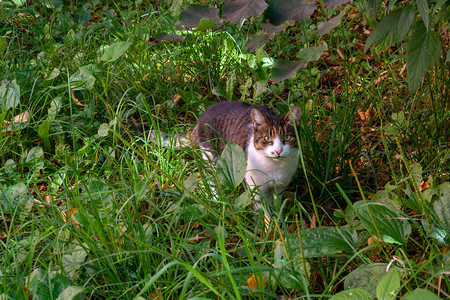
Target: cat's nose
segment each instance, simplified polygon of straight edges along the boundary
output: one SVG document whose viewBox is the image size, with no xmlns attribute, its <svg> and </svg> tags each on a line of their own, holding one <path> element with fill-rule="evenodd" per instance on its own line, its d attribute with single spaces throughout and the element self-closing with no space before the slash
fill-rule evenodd
<svg viewBox="0 0 450 300">
<path fill-rule="evenodd" d="M 282 151 L 282 149 L 276 149 L 273 151 L 275 155 L 276 154 L 279 158 Z"/>
</svg>

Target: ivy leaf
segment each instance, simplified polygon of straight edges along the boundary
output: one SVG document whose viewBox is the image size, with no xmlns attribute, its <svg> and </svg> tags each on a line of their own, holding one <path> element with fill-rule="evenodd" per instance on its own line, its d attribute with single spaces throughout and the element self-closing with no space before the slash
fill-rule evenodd
<svg viewBox="0 0 450 300">
<path fill-rule="evenodd" d="M 416 91 L 427 71 L 437 63 L 441 55 L 442 44 L 440 39 L 436 32 L 430 30 L 428 31 L 423 22 L 417 22 L 408 44 L 407 57 L 407 67 L 409 88 L 412 92 Z"/>
<path fill-rule="evenodd" d="M 241 26 L 244 19 L 249 19 L 247 18 L 259 16 L 264 12 L 268 5 L 264 0 L 221 0 L 224 2 L 223 11 L 223 17 L 228 21 L 234 22 L 239 26 Z"/>
<path fill-rule="evenodd" d="M 213 21 L 217 24 L 220 24 L 221 22 L 218 15 L 218 9 L 214 7 L 208 7 L 201 5 L 189 5 L 180 13 L 180 17 L 178 22 L 173 25 L 178 28 L 181 27 L 189 28 L 190 27 L 198 27 L 202 19 L 208 19 Z"/>
<path fill-rule="evenodd" d="M 306 61 L 276 61 L 273 68 L 272 73 L 272 78 L 275 84 L 289 78 L 293 77 L 297 70 L 302 69 L 306 67 L 308 62 Z"/>
<path fill-rule="evenodd" d="M 329 34 L 331 30 L 332 29 L 340 24 L 341 20 L 345 13 L 345 10 L 343 10 L 336 16 L 332 18 L 327 22 L 323 22 L 318 25 L 318 28 L 314 33 L 317 35 Z"/>
<path fill-rule="evenodd" d="M 306 0 L 269 0 L 268 5 L 269 5 L 266 11 L 268 17 L 271 23 L 275 25 L 279 25 L 287 20 L 304 20 L 309 18 L 315 10 L 316 6 L 315 2 L 306 2 Z"/>
<path fill-rule="evenodd" d="M 121 56 L 127 51 L 131 44 L 130 42 L 119 41 L 112 44 L 106 49 L 102 57 L 101 58 L 102 61 L 107 62 L 112 62 L 116 60 Z"/>
</svg>

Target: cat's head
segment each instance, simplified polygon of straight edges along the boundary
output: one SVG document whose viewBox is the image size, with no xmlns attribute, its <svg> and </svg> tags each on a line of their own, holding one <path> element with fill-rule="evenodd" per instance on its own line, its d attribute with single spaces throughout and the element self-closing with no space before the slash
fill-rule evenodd
<svg viewBox="0 0 450 300">
<path fill-rule="evenodd" d="M 267 157 L 276 158 L 283 158 L 289 156 L 293 151 L 297 151 L 297 141 L 294 126 L 298 126 L 301 115 L 301 109 L 298 107 L 293 107 L 289 113 L 283 116 L 268 116 L 256 108 L 252 109 L 251 114 L 254 130 L 254 147 L 264 155 Z"/>
</svg>

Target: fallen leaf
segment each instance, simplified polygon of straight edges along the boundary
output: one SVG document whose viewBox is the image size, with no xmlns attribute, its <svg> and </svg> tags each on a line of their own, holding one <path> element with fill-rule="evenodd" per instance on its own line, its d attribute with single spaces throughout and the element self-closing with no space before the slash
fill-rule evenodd
<svg viewBox="0 0 450 300">
<path fill-rule="evenodd" d="M 86 106 L 82 103 L 75 97 L 74 92 L 73 90 L 72 92 L 72 98 L 77 105 L 82 106 Z"/>
<path fill-rule="evenodd" d="M 193 243 L 197 243 L 201 241 L 203 239 L 208 238 L 212 238 L 212 235 L 204 231 L 199 233 L 193 238 L 189 239 L 189 241 Z"/>
<path fill-rule="evenodd" d="M 338 54 L 341 59 L 345 59 L 343 54 L 341 50 L 338 48 L 336 50 Z"/>
<path fill-rule="evenodd" d="M 177 106 L 178 106 L 179 103 L 181 99 L 181 96 L 179 94 L 175 94 L 177 95 L 174 95 L 174 105 Z"/>
<path fill-rule="evenodd" d="M 262 278 L 262 284 L 260 277 L 254 274 L 249 278 L 247 279 L 247 283 L 250 288 L 255 289 L 261 289 L 264 285 L 264 287 L 266 286 L 266 282 L 264 276 Z M 250 293 L 254 293 L 257 291 L 253 290 L 249 290 Z"/>
<path fill-rule="evenodd" d="M 426 189 L 430 188 L 430 186 L 428 182 L 422 181 L 420 185 L 420 192 L 421 192 Z"/>
<path fill-rule="evenodd" d="M 3 121 L 8 124 L 19 123 L 25 123 L 29 121 L 30 115 L 29 111 L 27 109 L 26 111 L 20 114 L 15 116 L 10 122 L 6 121 Z"/>
<path fill-rule="evenodd" d="M 368 238 L 368 246 L 374 245 L 379 243 L 383 243 L 383 240 L 376 238 L 378 237 L 372 236 Z"/>
</svg>

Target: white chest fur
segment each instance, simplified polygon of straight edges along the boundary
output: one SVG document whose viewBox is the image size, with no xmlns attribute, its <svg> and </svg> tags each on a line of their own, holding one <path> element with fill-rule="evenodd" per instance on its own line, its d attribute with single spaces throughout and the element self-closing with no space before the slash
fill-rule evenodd
<svg viewBox="0 0 450 300">
<path fill-rule="evenodd" d="M 289 183 L 296 171 L 298 166 L 299 156 L 299 152 L 297 148 L 294 148 L 289 145 L 283 145 L 279 140 L 279 136 L 272 147 L 282 147 L 281 157 L 277 158 L 273 157 L 273 149 L 269 147 L 263 150 L 259 150 L 254 147 L 253 138 L 252 136 L 247 151 L 247 171 L 245 177 L 245 179 L 251 189 L 258 187 L 261 194 L 269 201 L 269 199 L 274 192 L 280 193 Z"/>
</svg>

